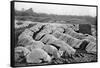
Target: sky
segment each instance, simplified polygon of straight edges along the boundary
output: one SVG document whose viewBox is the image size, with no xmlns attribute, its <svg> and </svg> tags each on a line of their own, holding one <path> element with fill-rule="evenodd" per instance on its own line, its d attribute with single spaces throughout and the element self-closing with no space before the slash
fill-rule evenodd
<svg viewBox="0 0 100 68">
<path fill-rule="evenodd" d="M 22 10 L 23 7 L 25 11 L 26 10 L 30 8 L 31 8 L 35 11 L 33 12 L 42 13 L 52 14 L 63 15 L 72 15 L 85 16 L 85 15 L 94 16 L 92 17 L 96 16 L 96 7 L 92 7 L 82 6 L 77 6 L 73 5 L 75 6 L 71 5 L 64 5 L 50 4 L 45 4 L 37 3 L 33 3 L 19 2 L 15 2 L 15 9 L 18 10 Z"/>
</svg>

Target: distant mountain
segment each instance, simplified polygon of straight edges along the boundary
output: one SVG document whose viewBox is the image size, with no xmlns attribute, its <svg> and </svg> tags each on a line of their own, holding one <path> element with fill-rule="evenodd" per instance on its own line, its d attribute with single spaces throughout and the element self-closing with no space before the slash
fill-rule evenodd
<svg viewBox="0 0 100 68">
<path fill-rule="evenodd" d="M 39 15 L 35 12 L 34 12 L 32 8 L 28 9 L 24 11 L 21 11 L 15 10 L 15 15 L 18 16 L 37 16 Z"/>
<path fill-rule="evenodd" d="M 24 12 L 31 14 L 34 14 L 34 10 L 33 12 L 32 8 L 25 10 Z"/>
<path fill-rule="evenodd" d="M 34 12 L 32 8 L 29 9 L 24 11 L 26 13 L 30 15 L 31 16 L 37 16 L 39 15 L 35 12 Z"/>
</svg>

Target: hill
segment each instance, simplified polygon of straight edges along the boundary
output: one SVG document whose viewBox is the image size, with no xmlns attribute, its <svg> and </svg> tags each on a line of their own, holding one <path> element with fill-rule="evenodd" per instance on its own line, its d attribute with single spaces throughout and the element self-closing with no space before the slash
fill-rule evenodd
<svg viewBox="0 0 100 68">
<path fill-rule="evenodd" d="M 58 15 L 50 14 L 42 13 L 38 13 L 34 12 L 34 11 L 31 7 L 30 9 L 23 11 L 21 11 L 15 10 L 15 18 L 18 20 L 26 20 L 36 22 L 61 22 L 62 23 L 61 21 L 65 22 L 64 23 L 68 23 L 81 24 L 96 24 L 96 17 L 86 16 L 78 16 L 64 15 Z"/>
</svg>

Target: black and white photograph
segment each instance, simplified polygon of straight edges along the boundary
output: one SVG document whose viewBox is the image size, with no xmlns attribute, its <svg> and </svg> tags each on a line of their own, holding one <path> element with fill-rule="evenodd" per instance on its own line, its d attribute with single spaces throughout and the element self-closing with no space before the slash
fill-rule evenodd
<svg viewBox="0 0 100 68">
<path fill-rule="evenodd" d="M 98 46 L 97 41 L 98 43 L 97 35 L 98 37 L 97 31 L 98 33 L 97 24 L 98 26 L 97 21 L 98 16 L 97 13 L 97 6 L 95 5 L 87 5 L 73 4 L 55 3 L 40 2 L 20 1 L 12 1 L 11 4 L 11 28 L 12 32 L 11 45 L 11 66 L 18 67 L 34 66 L 53 65 L 67 64 L 84 63 L 97 62 L 98 58 L 97 59 L 98 53 L 97 55 Z"/>
</svg>

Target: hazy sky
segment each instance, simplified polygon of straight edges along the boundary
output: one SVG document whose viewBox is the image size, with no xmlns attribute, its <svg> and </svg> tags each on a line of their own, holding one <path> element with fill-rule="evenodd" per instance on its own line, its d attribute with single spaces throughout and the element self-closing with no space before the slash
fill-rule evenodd
<svg viewBox="0 0 100 68">
<path fill-rule="evenodd" d="M 23 2 L 25 3 L 20 2 L 16 2 L 15 5 L 15 9 L 20 10 L 22 10 L 23 7 L 25 10 L 31 8 L 35 11 L 33 12 L 38 12 L 52 14 L 66 15 L 83 15 L 96 16 L 96 7 L 88 7 L 84 6 L 86 7 L 82 6 L 78 6 L 64 5 L 60 5 L 48 4 L 34 3 L 27 3 Z"/>
</svg>

